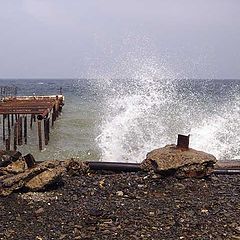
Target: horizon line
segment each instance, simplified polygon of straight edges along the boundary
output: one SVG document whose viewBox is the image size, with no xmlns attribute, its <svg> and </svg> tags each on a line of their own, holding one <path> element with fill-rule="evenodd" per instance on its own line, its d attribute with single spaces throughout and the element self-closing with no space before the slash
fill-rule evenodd
<svg viewBox="0 0 240 240">
<path fill-rule="evenodd" d="M 0 81 L 3 80 L 100 80 L 105 78 L 89 78 L 83 77 L 77 78 L 71 77 L 61 78 L 63 77 L 56 78 L 58 77 L 54 77 L 46 78 L 48 77 L 40 78 L 35 77 L 31 78 L 27 77 L 28 78 L 12 78 L 6 77 L 8 78 L 1 78 L 0 76 Z M 239 78 L 164 78 L 160 80 L 166 79 L 183 80 L 240 80 L 240 76 Z M 109 78 L 107 79 L 116 80 L 139 80 L 136 78 Z M 157 79 L 156 77 L 155 79 Z"/>
</svg>

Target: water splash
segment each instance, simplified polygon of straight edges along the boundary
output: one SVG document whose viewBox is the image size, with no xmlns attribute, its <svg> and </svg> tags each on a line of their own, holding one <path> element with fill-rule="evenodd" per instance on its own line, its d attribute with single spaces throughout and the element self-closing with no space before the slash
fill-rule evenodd
<svg viewBox="0 0 240 240">
<path fill-rule="evenodd" d="M 166 131 L 165 123 L 169 117 L 169 111 L 170 105 L 174 104 L 175 92 L 172 72 L 168 71 L 164 65 L 158 66 L 152 59 L 140 64 L 138 70 L 132 74 L 133 78 L 125 81 L 117 80 L 108 80 L 103 88 L 108 90 L 105 97 L 104 116 L 101 127 L 101 133 L 96 140 L 102 152 L 102 160 L 107 161 L 141 161 L 147 152 L 152 149 L 169 141 L 171 137 Z"/>
<path fill-rule="evenodd" d="M 192 128 L 191 132 L 192 138 L 192 147 L 209 152 L 210 152 L 214 155 L 219 159 L 240 159 L 240 135 L 239 128 L 240 106 L 240 100 L 238 95 L 235 95 L 235 97 L 226 102 L 215 107 L 216 110 L 215 113 L 207 116 L 199 122 L 199 124 Z"/>
<path fill-rule="evenodd" d="M 177 75 L 172 73 L 163 63 L 159 65 L 152 59 L 138 62 L 138 67 L 133 64 L 132 68 L 134 73 L 128 76 L 135 76 L 125 81 L 108 79 L 100 83 L 104 92 L 103 99 L 103 114 L 102 123 L 100 127 L 100 133 L 96 140 L 102 154 L 101 160 L 106 161 L 120 161 L 141 162 L 149 151 L 167 144 L 176 142 L 177 133 L 191 134 L 191 147 L 214 154 L 219 159 L 226 159 L 239 158 L 240 134 L 237 121 L 240 117 L 240 113 L 238 88 L 228 88 L 228 93 L 225 92 L 226 88 L 220 84 L 216 87 L 211 80 L 201 81 L 195 81 L 188 80 L 184 81 L 176 80 Z"/>
</svg>

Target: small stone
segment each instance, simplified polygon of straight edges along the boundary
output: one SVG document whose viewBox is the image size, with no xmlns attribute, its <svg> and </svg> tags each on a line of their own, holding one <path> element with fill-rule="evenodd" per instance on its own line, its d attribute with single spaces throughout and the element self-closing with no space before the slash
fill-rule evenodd
<svg viewBox="0 0 240 240">
<path fill-rule="evenodd" d="M 37 235 L 36 240 L 43 240 L 43 238 L 38 236 Z"/>
<path fill-rule="evenodd" d="M 124 195 L 123 191 L 118 191 L 117 190 L 116 195 L 121 197 L 122 196 Z"/>
<path fill-rule="evenodd" d="M 153 212 L 149 212 L 150 217 L 151 216 L 154 216 L 156 214 Z"/>
<path fill-rule="evenodd" d="M 201 212 L 204 213 L 208 213 L 208 210 L 206 209 L 201 209 Z"/>
<path fill-rule="evenodd" d="M 38 215 L 43 213 L 44 212 L 44 208 L 40 207 L 42 208 L 40 208 L 35 211 L 35 215 L 36 213 Z"/>
<path fill-rule="evenodd" d="M 61 234 L 59 238 L 59 240 L 62 240 L 66 238 L 68 236 L 65 234 Z"/>
<path fill-rule="evenodd" d="M 231 239 L 234 240 L 240 240 L 240 236 L 234 235 L 233 235 Z"/>
<path fill-rule="evenodd" d="M 238 226 L 234 229 L 239 233 L 240 233 L 240 226 Z"/>
</svg>

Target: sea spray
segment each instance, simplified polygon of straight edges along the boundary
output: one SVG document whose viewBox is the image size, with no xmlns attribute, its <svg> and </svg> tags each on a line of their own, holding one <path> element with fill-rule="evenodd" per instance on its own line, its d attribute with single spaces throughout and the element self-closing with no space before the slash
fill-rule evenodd
<svg viewBox="0 0 240 240">
<path fill-rule="evenodd" d="M 193 126 L 191 130 L 192 140 L 192 147 L 209 152 L 210 152 L 214 155 L 219 159 L 240 159 L 240 133 L 239 129 L 240 107 L 240 96 L 235 94 L 232 98 L 221 104 L 217 104 L 215 107 L 215 113 L 207 115 L 200 121 L 198 125 Z"/>
<path fill-rule="evenodd" d="M 170 141 L 176 127 L 169 129 L 165 123 L 170 116 L 169 111 L 174 103 L 176 96 L 173 78 L 173 74 L 162 65 L 153 68 L 152 59 L 146 62 L 137 68 L 134 66 L 138 71 L 132 73 L 133 78 L 126 80 L 107 80 L 107 82 L 102 81 L 100 85 L 105 90 L 105 94 L 104 114 L 100 128 L 101 133 L 96 140 L 102 153 L 102 161 L 125 161 L 138 162 L 142 160 L 148 151 Z M 172 133 L 168 134 L 169 130 Z"/>
<path fill-rule="evenodd" d="M 239 158 L 240 134 L 238 125 L 238 120 L 240 117 L 238 88 L 226 88 L 221 86 L 221 82 L 214 85 L 212 80 L 177 80 L 170 74 L 166 75 L 166 68 L 159 67 L 153 71 L 146 71 L 151 68 L 145 65 L 144 67 L 140 68 L 136 78 L 125 80 L 108 80 L 108 85 L 109 89 L 105 88 L 105 93 L 103 109 L 104 113 L 100 127 L 100 135 L 95 139 L 101 151 L 101 161 L 120 161 L 141 162 L 145 157 L 147 152 L 170 143 L 175 143 L 177 134 L 191 134 L 190 147 L 205 151 L 215 155 L 219 159 L 226 159 Z M 162 70 L 165 74 L 161 75 Z"/>
</svg>

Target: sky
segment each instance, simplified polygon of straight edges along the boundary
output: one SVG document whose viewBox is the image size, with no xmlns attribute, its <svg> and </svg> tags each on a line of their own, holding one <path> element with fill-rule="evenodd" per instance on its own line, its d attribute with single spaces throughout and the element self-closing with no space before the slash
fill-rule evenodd
<svg viewBox="0 0 240 240">
<path fill-rule="evenodd" d="M 179 78 L 240 78 L 240 0 L 120 0 L 0 0 L 0 78 L 100 78 L 104 77 L 121 78 L 129 78 L 143 74 L 148 76 L 152 74 L 156 77 L 173 76 Z"/>
</svg>

